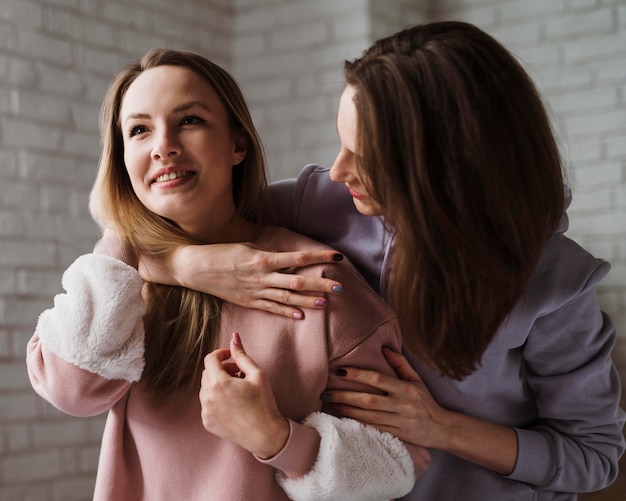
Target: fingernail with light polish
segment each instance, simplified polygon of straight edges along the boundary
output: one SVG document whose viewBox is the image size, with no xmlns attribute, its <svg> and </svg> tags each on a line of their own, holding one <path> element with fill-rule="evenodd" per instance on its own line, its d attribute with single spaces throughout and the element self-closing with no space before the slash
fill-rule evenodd
<svg viewBox="0 0 626 501">
<path fill-rule="evenodd" d="M 292 315 L 294 318 L 300 320 L 304 318 L 303 314 L 300 312 L 294 312 Z"/>
<path fill-rule="evenodd" d="M 319 307 L 323 307 L 326 306 L 326 300 L 324 299 L 317 299 L 314 304 Z"/>
</svg>

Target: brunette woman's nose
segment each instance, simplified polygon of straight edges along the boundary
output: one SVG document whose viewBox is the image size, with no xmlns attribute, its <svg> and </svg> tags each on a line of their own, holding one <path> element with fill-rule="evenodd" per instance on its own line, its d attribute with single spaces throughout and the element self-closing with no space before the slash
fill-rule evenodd
<svg viewBox="0 0 626 501">
<path fill-rule="evenodd" d="M 331 167 L 329 174 L 332 181 L 337 182 L 345 182 L 347 175 L 348 171 L 346 163 L 345 155 L 341 151 L 337 156 Z"/>
</svg>

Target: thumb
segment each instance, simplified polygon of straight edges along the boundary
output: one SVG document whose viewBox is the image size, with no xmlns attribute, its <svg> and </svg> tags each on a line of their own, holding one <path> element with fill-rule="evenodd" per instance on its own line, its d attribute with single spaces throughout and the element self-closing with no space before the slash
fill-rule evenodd
<svg viewBox="0 0 626 501">
<path fill-rule="evenodd" d="M 232 358 L 244 375 L 248 375 L 258 370 L 257 364 L 246 353 L 240 337 L 238 333 L 234 331 L 230 345 L 230 352 Z"/>
<path fill-rule="evenodd" d="M 407 381 L 416 382 L 421 382 L 421 378 L 417 372 L 413 368 L 403 354 L 394 351 L 387 347 L 383 347 L 382 351 L 385 358 L 389 364 L 394 370 L 399 378 Z"/>
</svg>

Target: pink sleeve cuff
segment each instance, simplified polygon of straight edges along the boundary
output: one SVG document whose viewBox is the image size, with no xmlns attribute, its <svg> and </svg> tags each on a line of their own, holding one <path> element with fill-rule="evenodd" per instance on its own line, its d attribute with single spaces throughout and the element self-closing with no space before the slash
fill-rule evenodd
<svg viewBox="0 0 626 501">
<path fill-rule="evenodd" d="M 267 464 L 281 471 L 287 478 L 296 478 L 304 475 L 310 471 L 315 463 L 319 451 L 320 437 L 317 431 L 313 428 L 307 427 L 288 419 L 290 427 L 290 431 L 288 439 L 285 445 L 275 456 L 264 460 L 257 457 L 257 460 L 264 464 Z"/>
</svg>

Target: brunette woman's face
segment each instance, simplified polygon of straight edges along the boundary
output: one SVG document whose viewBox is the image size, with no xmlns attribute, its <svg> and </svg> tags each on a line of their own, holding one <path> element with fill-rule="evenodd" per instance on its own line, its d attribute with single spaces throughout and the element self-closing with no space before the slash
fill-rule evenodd
<svg viewBox="0 0 626 501">
<path fill-rule="evenodd" d="M 330 170 L 330 176 L 333 181 L 345 184 L 358 211 L 364 215 L 373 216 L 381 215 L 380 208 L 376 202 L 369 196 L 357 167 L 358 152 L 356 152 L 357 114 L 354 98 L 356 91 L 354 87 L 347 85 L 341 97 L 338 109 L 337 120 L 337 129 L 341 144 L 341 149 Z"/>
<path fill-rule="evenodd" d="M 124 160 L 134 191 L 141 202 L 152 212 L 175 221 L 190 235 L 205 238 L 213 237 L 233 216 L 235 208 L 232 192 L 232 168 L 244 159 L 245 151 L 237 147 L 237 137 L 232 129 L 226 109 L 214 89 L 200 76 L 187 68 L 174 66 L 160 66 L 145 71 L 139 75 L 129 87 L 123 99 L 120 113 L 124 147 Z"/>
</svg>

